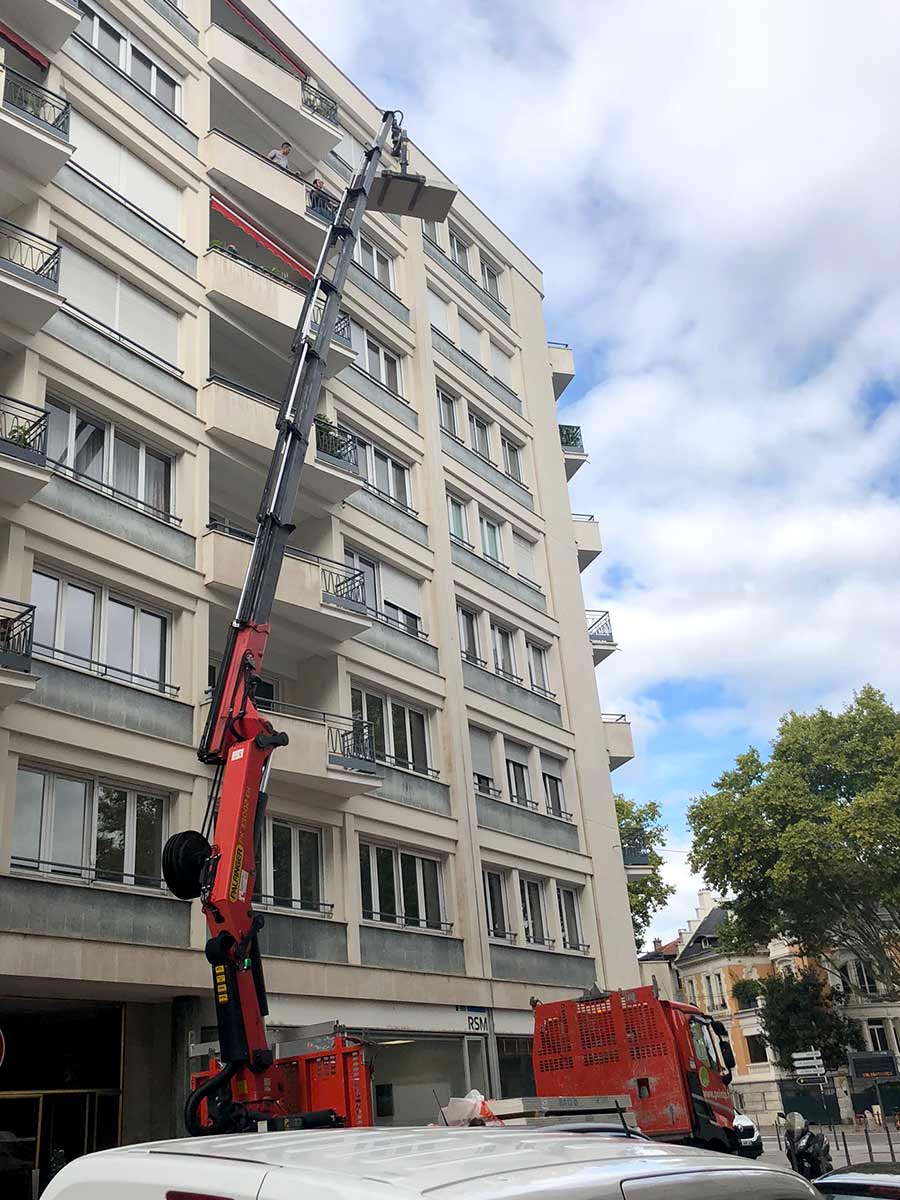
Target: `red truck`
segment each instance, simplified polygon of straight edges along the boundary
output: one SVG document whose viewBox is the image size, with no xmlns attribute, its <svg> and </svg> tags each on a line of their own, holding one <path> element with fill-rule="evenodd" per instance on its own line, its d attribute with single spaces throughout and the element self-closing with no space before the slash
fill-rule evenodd
<svg viewBox="0 0 900 1200">
<path fill-rule="evenodd" d="M 736 1154 L 739 1142 L 732 1126 L 735 1110 L 728 1088 L 735 1059 L 723 1024 L 706 1016 L 694 1005 L 659 999 L 655 987 L 647 986 L 625 991 L 590 994 L 579 1000 L 535 1004 L 534 1073 L 538 1096 L 628 1095 L 641 1131 L 666 1142 L 682 1142 Z"/>
</svg>

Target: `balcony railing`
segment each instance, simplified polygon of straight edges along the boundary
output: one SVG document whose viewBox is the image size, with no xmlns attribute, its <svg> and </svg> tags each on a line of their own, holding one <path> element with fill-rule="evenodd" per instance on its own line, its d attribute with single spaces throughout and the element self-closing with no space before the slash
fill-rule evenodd
<svg viewBox="0 0 900 1200">
<path fill-rule="evenodd" d="M 490 938 L 506 941 L 513 944 L 517 939 L 517 934 L 513 931 L 501 928 L 496 928 L 488 926 L 488 934 Z"/>
<path fill-rule="evenodd" d="M 302 83 L 302 99 L 304 107 L 330 123 L 339 127 L 338 109 L 337 104 L 333 99 L 306 82 Z"/>
<path fill-rule="evenodd" d="M 263 711 L 290 716 L 326 725 L 329 754 L 351 759 L 357 759 L 371 763 L 375 763 L 375 756 L 372 726 L 370 722 L 283 702 L 267 700 L 258 702 L 258 707 Z"/>
<path fill-rule="evenodd" d="M 608 611 L 588 610 L 586 614 L 588 635 L 591 642 L 615 644 L 611 625 L 610 615 Z"/>
<path fill-rule="evenodd" d="M 426 918 L 412 917 L 407 915 L 368 909 L 363 909 L 363 919 L 409 928 L 425 929 L 446 934 L 452 933 L 453 927 L 452 922 L 430 920 Z"/>
<path fill-rule="evenodd" d="M 25 857 L 13 854 L 10 864 L 14 870 L 29 871 L 46 875 L 60 876 L 88 884 L 119 884 L 168 893 L 162 877 L 98 867 L 88 864 L 70 863 Z"/>
<path fill-rule="evenodd" d="M 329 224 L 333 224 L 339 205 L 339 201 L 329 193 L 307 184 L 307 212 Z"/>
<path fill-rule="evenodd" d="M 579 453 L 585 453 L 581 427 L 575 425 L 561 424 L 558 426 L 561 446 L 565 450 L 570 450 Z"/>
<path fill-rule="evenodd" d="M 473 773 L 475 792 L 479 795 L 487 796 L 494 799 L 499 799 L 502 795 L 501 790 L 488 781 L 488 777 Z"/>
<path fill-rule="evenodd" d="M 0 451 L 41 462 L 45 461 L 47 438 L 48 418 L 45 411 L 28 403 L 0 396 Z"/>
<path fill-rule="evenodd" d="M 309 900 L 301 897 L 294 897 L 261 893 L 253 893 L 253 904 L 269 908 L 320 914 L 329 917 L 333 914 L 334 904 L 330 902 Z"/>
<path fill-rule="evenodd" d="M 89 475 L 77 471 L 61 462 L 51 461 L 48 465 L 55 474 L 59 474 L 81 485 L 89 488 L 116 501 L 176 528 L 181 526 L 182 518 L 164 509 L 159 508 L 151 503 L 102 481 L 96 479 Z"/>
<path fill-rule="evenodd" d="M 624 866 L 629 867 L 648 867 L 650 864 L 649 853 L 644 851 L 623 847 L 622 849 Z"/>
<path fill-rule="evenodd" d="M 627 723 L 628 720 L 626 714 L 606 713 L 602 713 L 602 720 L 606 723 Z"/>
<path fill-rule="evenodd" d="M 33 641 L 34 606 L 0 597 L 0 667 L 26 672 L 30 672 Z"/>
<path fill-rule="evenodd" d="M 572 513 L 571 516 L 573 521 L 581 523 L 596 523 L 596 516 L 592 514 L 578 513 Z"/>
<path fill-rule="evenodd" d="M 0 259 L 42 278 L 56 288 L 59 280 L 59 268 L 60 250 L 59 246 L 4 219 L 0 219 Z"/>
<path fill-rule="evenodd" d="M 34 650 L 40 656 L 60 663 L 65 666 L 71 666 L 116 682 L 133 684 L 147 690 L 157 691 L 171 698 L 177 697 L 180 688 L 159 678 L 149 677 L 134 671 L 77 654 L 63 648 L 34 642 Z"/>
<path fill-rule="evenodd" d="M 350 348 L 351 344 L 351 321 L 348 313 L 339 311 L 332 337 L 333 341 L 340 342 Z M 325 301 L 317 301 L 314 305 L 310 327 L 310 332 L 317 332 L 324 313 Z"/>
<path fill-rule="evenodd" d="M 377 761 L 432 778 L 438 778 L 440 774 L 439 770 L 403 757 L 393 755 L 376 749 L 376 755 Z"/>
<path fill-rule="evenodd" d="M 58 95 L 7 67 L 4 73 L 3 103 L 24 113 L 66 140 L 69 132 L 70 107 L 65 98 Z"/>
<path fill-rule="evenodd" d="M 315 417 L 316 450 L 323 454 L 348 464 L 354 471 L 358 471 L 358 452 L 357 441 L 354 435 L 341 429 L 324 417 Z"/>
</svg>

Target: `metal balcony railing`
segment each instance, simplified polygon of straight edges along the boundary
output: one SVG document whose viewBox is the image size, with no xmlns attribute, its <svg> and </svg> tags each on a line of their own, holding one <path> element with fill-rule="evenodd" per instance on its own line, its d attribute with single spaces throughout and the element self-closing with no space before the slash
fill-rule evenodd
<svg viewBox="0 0 900 1200">
<path fill-rule="evenodd" d="M 573 522 L 586 523 L 596 523 L 596 516 L 592 514 L 578 513 L 573 513 L 571 514 Z"/>
<path fill-rule="evenodd" d="M 351 347 L 351 321 L 349 315 L 343 311 L 339 311 L 332 340 L 343 344 L 349 348 Z M 324 313 L 325 301 L 317 301 L 313 306 L 312 318 L 309 330 L 314 334 L 318 329 Z"/>
<path fill-rule="evenodd" d="M 629 723 L 626 714 L 607 713 L 602 713 L 602 721 L 608 723 Z"/>
<path fill-rule="evenodd" d="M 44 875 L 50 874 L 76 880 L 84 884 L 121 884 L 127 886 L 151 889 L 169 894 L 162 877 L 94 866 L 88 863 L 71 863 L 25 857 L 13 854 L 10 864 L 14 870 L 30 871 Z"/>
<path fill-rule="evenodd" d="M 89 488 L 119 503 L 127 506 L 176 528 L 181 526 L 182 518 L 141 498 L 105 482 L 96 479 L 92 476 L 75 470 L 64 463 L 51 461 L 49 465 L 54 473 L 61 475 L 81 485 Z"/>
<path fill-rule="evenodd" d="M 591 642 L 596 642 L 614 644 L 614 640 L 609 611 L 589 610 L 586 613 L 588 635 Z"/>
<path fill-rule="evenodd" d="M 375 756 L 372 726 L 370 722 L 275 700 L 267 700 L 258 702 L 258 707 L 264 711 L 298 718 L 320 724 L 324 724 L 326 728 L 329 754 L 351 759 L 356 759 L 371 763 L 375 763 Z"/>
<path fill-rule="evenodd" d="M 622 849 L 624 866 L 629 867 L 645 867 L 650 865 L 649 854 L 644 851 L 623 847 Z"/>
<path fill-rule="evenodd" d="M 3 104 L 24 113 L 64 139 L 68 139 L 70 114 L 70 106 L 66 99 L 7 67 L 4 72 Z"/>
<path fill-rule="evenodd" d="M 0 452 L 7 453 L 34 461 L 44 462 L 46 457 L 48 418 L 44 410 L 22 401 L 0 396 Z"/>
<path fill-rule="evenodd" d="M 488 926 L 488 934 L 490 938 L 506 941 L 513 944 L 517 939 L 517 934 L 513 931 L 502 928 L 497 928 Z"/>
<path fill-rule="evenodd" d="M 388 912 L 382 912 L 370 909 L 363 909 L 363 919 L 370 920 L 410 928 L 427 929 L 431 931 L 447 934 L 452 933 L 453 927 L 452 922 L 431 920 L 427 918 L 414 917 L 403 914 Z"/>
<path fill-rule="evenodd" d="M 339 206 L 339 201 L 329 193 L 307 184 L 307 212 L 329 224 L 333 222 Z"/>
<path fill-rule="evenodd" d="M 46 282 L 53 285 L 54 290 L 58 287 L 60 250 L 59 246 L 0 217 L 0 260 L 14 265 L 39 277 Z"/>
<path fill-rule="evenodd" d="M 302 99 L 304 107 L 330 123 L 339 127 L 338 109 L 337 104 L 333 99 L 306 82 L 302 83 Z"/>
<path fill-rule="evenodd" d="M 64 648 L 35 642 L 34 649 L 40 656 L 60 663 L 65 666 L 72 666 L 118 683 L 130 683 L 147 690 L 156 691 L 170 698 L 176 698 L 179 692 L 179 686 L 167 682 L 163 679 L 147 676 L 129 669 L 79 655 Z"/>
<path fill-rule="evenodd" d="M 560 442 L 563 449 L 579 453 L 585 453 L 581 427 L 575 425 L 559 424 L 559 430 Z"/>
<path fill-rule="evenodd" d="M 357 441 L 354 435 L 341 429 L 326 418 L 321 416 L 315 418 L 316 449 L 323 454 L 348 464 L 354 471 L 358 470 L 358 450 Z"/>
<path fill-rule="evenodd" d="M 0 598 L 0 666 L 10 669 L 30 673 L 33 641 L 34 609 L 33 605 L 3 598 Z"/>
</svg>

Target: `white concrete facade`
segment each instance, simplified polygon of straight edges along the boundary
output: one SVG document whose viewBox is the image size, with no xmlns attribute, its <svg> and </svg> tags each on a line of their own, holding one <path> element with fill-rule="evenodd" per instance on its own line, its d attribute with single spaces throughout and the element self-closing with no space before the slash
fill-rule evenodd
<svg viewBox="0 0 900 1200">
<path fill-rule="evenodd" d="M 374 106 L 268 0 L 86 0 L 80 17 L 65 0 L 0 1 L 0 18 L 20 40 L 0 40 L 10 80 L 0 115 L 0 217 L 8 223 L 0 254 L 0 617 L 0 899 L 0 995 L 171 1005 L 176 1074 L 186 1038 L 211 1024 L 203 915 L 169 896 L 160 883 L 159 850 L 169 832 L 201 825 L 212 775 L 195 757 L 209 687 L 235 602 L 253 523 L 304 275 L 322 243 L 332 204 L 381 118 Z M 628 721 L 602 719 L 589 640 L 578 573 L 601 549 L 596 522 L 572 522 L 555 402 L 575 370 L 567 347 L 547 347 L 540 270 L 461 192 L 447 224 L 425 232 L 411 220 L 368 216 L 320 402 L 321 428 L 311 447 L 264 674 L 290 746 L 274 758 L 263 859 L 266 970 L 274 1020 L 286 1025 L 329 1019 L 384 1028 L 445 1030 L 449 1011 L 490 1012 L 492 1035 L 528 1036 L 531 995 L 550 999 L 639 982 L 609 772 L 634 755 Z M 36 604 L 30 665 L 15 622 Z M 287 138 L 293 144 L 287 173 L 265 160 Z M 440 171 L 413 146 L 411 168 L 441 179 Z"/>
</svg>

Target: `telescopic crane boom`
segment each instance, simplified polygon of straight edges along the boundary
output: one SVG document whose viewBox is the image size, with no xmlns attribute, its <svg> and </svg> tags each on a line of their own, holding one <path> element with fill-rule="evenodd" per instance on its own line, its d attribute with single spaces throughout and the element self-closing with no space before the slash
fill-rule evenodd
<svg viewBox="0 0 900 1200">
<path fill-rule="evenodd" d="M 258 936 L 265 919 L 252 911 L 252 903 L 271 754 L 288 741 L 256 707 L 255 698 L 270 628 L 269 622 L 285 550 L 294 528 L 292 518 L 327 358 L 356 241 L 366 207 L 442 220 L 455 193 L 406 172 L 406 136 L 398 113 L 386 111 L 378 134 L 344 193 L 318 259 L 293 340 L 291 366 L 276 424 L 277 436 L 257 518 L 257 528 L 249 565 L 198 752 L 200 760 L 216 767 L 203 830 L 177 832 L 165 843 L 162 872 L 171 891 L 182 900 L 200 897 L 208 928 L 206 955 L 212 970 L 222 1069 L 190 1093 L 184 1112 L 189 1133 L 228 1133 L 255 1129 L 260 1121 L 296 1115 L 296 1084 L 283 1062 L 276 1063 L 266 1035 L 267 1000 Z M 401 172 L 377 174 L 379 161 L 390 140 L 390 153 L 400 160 Z M 325 300 L 314 341 L 310 338 L 314 309 Z M 207 1122 L 203 1124 L 201 1106 L 205 1100 Z"/>
</svg>

